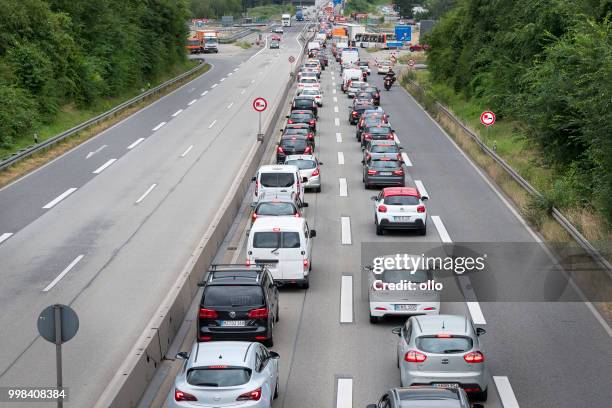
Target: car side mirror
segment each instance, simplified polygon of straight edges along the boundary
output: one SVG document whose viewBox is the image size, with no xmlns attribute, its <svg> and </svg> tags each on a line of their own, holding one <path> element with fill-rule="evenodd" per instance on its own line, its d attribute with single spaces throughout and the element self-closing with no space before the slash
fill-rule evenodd
<svg viewBox="0 0 612 408">
<path fill-rule="evenodd" d="M 316 237 L 316 230 L 310 230 L 309 235 L 310 238 L 312 238 Z"/>
<path fill-rule="evenodd" d="M 428 200 L 428 196 L 421 196 L 421 200 L 423 201 L 427 201 Z"/>
<path fill-rule="evenodd" d="M 402 150 L 405 148 L 402 146 L 398 146 L 398 149 Z"/>
<path fill-rule="evenodd" d="M 279 359 L 280 357 L 280 356 L 277 352 L 273 351 L 269 351 L 270 355 L 271 358 L 274 359 Z"/>
<path fill-rule="evenodd" d="M 309 204 L 304 202 L 303 201 L 300 205 L 301 208 L 305 208 L 309 206 Z"/>
<path fill-rule="evenodd" d="M 306 177 L 302 177 L 302 182 L 306 183 L 307 181 L 308 183 L 308 178 Z"/>
<path fill-rule="evenodd" d="M 185 360 L 189 359 L 189 353 L 187 352 L 180 352 L 176 354 L 176 358 L 179 359 Z"/>
<path fill-rule="evenodd" d="M 401 333 L 402 327 L 395 327 L 392 329 L 392 333 L 397 334 L 395 335 L 401 336 Z"/>
<path fill-rule="evenodd" d="M 318 165 L 324 165 L 324 163 L 322 162 L 318 162 Z"/>
<path fill-rule="evenodd" d="M 286 118 L 289 118 L 290 116 L 291 115 L 286 115 Z"/>
<path fill-rule="evenodd" d="M 256 176 L 253 176 L 251 180 L 254 181 L 256 181 Z"/>
<path fill-rule="evenodd" d="M 197 284 L 198 287 L 204 287 L 206 283 L 205 281 L 199 281 Z"/>
<path fill-rule="evenodd" d="M 476 332 L 477 336 L 479 336 L 485 334 L 486 334 L 486 330 L 483 328 L 479 328 L 481 327 L 477 328 L 476 327 Z"/>
</svg>

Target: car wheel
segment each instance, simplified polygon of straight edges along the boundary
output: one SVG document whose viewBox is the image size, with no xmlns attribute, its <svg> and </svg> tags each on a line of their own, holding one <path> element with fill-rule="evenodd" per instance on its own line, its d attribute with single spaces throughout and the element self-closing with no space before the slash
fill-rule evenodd
<svg viewBox="0 0 612 408">
<path fill-rule="evenodd" d="M 426 234 L 427 229 L 425 225 L 423 228 L 421 228 L 419 232 L 420 232 L 420 235 L 425 236 Z"/>
<path fill-rule="evenodd" d="M 376 227 L 376 235 L 382 236 L 383 234 L 384 236 L 384 228 L 379 224 L 377 224 Z"/>
<path fill-rule="evenodd" d="M 486 401 L 488 397 L 488 387 L 485 391 L 477 393 L 474 394 L 474 399 L 480 401 Z"/>
<path fill-rule="evenodd" d="M 277 377 L 275 389 L 273 399 L 277 399 L 279 395 L 279 384 L 278 377 Z"/>
<path fill-rule="evenodd" d="M 370 323 L 372 324 L 376 324 L 380 322 L 381 320 L 381 318 L 377 316 L 374 316 L 370 315 Z"/>
</svg>

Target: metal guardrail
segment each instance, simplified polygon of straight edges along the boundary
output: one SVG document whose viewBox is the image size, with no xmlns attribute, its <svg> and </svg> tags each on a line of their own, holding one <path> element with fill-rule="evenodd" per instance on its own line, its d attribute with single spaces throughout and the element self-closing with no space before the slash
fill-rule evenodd
<svg viewBox="0 0 612 408">
<path fill-rule="evenodd" d="M 444 115 L 463 130 L 470 138 L 476 142 L 481 149 L 499 165 L 523 188 L 536 197 L 543 198 L 543 195 L 518 173 L 505 161 L 484 143 L 477 134 L 476 134 L 462 122 L 446 107 L 437 101 L 434 101 L 434 106 L 436 110 Z M 593 260 L 597 262 L 611 277 L 612 275 L 612 265 L 577 229 L 557 208 L 552 207 L 551 212 L 553 217 L 573 238 Z M 424 89 L 414 81 L 407 79 L 407 82 L 422 95 L 426 95 Z"/>
<path fill-rule="evenodd" d="M 117 114 L 152 95 L 174 84 L 191 75 L 204 67 L 204 61 L 202 58 L 199 65 L 182 74 L 163 83 L 149 90 L 144 92 L 129 100 L 120 104 L 105 112 L 78 125 L 46 140 L 42 142 L 28 147 L 0 161 L 0 170 L 7 168 L 28 157 L 70 137 Z"/>
</svg>

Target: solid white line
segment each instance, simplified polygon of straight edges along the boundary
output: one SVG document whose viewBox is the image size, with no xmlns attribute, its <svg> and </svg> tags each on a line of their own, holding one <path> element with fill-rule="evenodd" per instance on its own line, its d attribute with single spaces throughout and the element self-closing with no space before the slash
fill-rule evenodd
<svg viewBox="0 0 612 408">
<path fill-rule="evenodd" d="M 336 408 L 352 408 L 353 406 L 352 393 L 353 395 L 353 380 L 348 378 L 338 378 L 337 383 L 337 391 Z"/>
<path fill-rule="evenodd" d="M 218 86 L 218 83 L 216 83 L 212 85 L 211 88 L 212 89 L 213 89 Z"/>
<path fill-rule="evenodd" d="M 2 233 L 4 234 L 0 235 L 0 244 L 7 240 L 9 238 L 14 234 L 12 233 Z"/>
<path fill-rule="evenodd" d="M 242 89 L 241 94 L 244 94 L 246 90 L 247 89 Z"/>
<path fill-rule="evenodd" d="M 485 325 L 486 321 L 483 314 L 479 304 L 478 302 L 466 302 L 469 311 L 472 318 L 473 323 L 479 325 Z"/>
<path fill-rule="evenodd" d="M 158 184 L 152 184 L 145 192 L 145 193 L 138 198 L 136 202 L 136 204 L 137 204 L 143 201 L 146 197 L 157 185 Z"/>
<path fill-rule="evenodd" d="M 113 159 L 115 158 L 109 160 L 101 166 L 92 172 L 94 173 L 92 174 L 99 174 L 111 165 L 117 160 L 117 159 Z"/>
<path fill-rule="evenodd" d="M 339 118 L 335 118 L 334 121 L 335 125 L 338 126 L 340 125 Z"/>
<path fill-rule="evenodd" d="M 202 91 L 201 96 L 205 96 L 208 92 L 208 90 L 207 90 L 203 92 Z"/>
<path fill-rule="evenodd" d="M 340 307 L 340 323 L 353 323 L 353 277 L 344 275 L 341 280 Z"/>
<path fill-rule="evenodd" d="M 519 405 L 511 386 L 508 377 L 504 376 L 493 376 L 494 381 L 501 401 L 504 408 L 519 408 Z"/>
<path fill-rule="evenodd" d="M 179 115 L 183 110 L 184 109 L 180 109 L 171 115 L 173 116 L 171 117 L 175 117 Z"/>
<path fill-rule="evenodd" d="M 338 106 L 334 106 L 334 112 L 337 113 L 339 112 L 339 110 Z"/>
<path fill-rule="evenodd" d="M 235 67 L 234 72 L 236 72 L 240 69 L 238 68 L 236 68 Z"/>
<path fill-rule="evenodd" d="M 186 150 L 181 156 L 182 157 L 184 157 L 192 150 L 193 146 L 194 145 L 190 145 Z"/>
<path fill-rule="evenodd" d="M 339 152 L 337 153 L 338 157 L 338 164 L 340 165 L 344 165 L 344 156 L 343 152 Z"/>
<path fill-rule="evenodd" d="M 227 78 L 223 77 L 225 78 L 221 78 L 220 81 L 221 82 L 222 82 Z"/>
<path fill-rule="evenodd" d="M 452 243 L 452 241 L 446 229 L 439 216 L 431 216 L 431 218 L 437 230 L 442 242 L 445 243 Z"/>
<path fill-rule="evenodd" d="M 152 131 L 156 131 L 158 130 L 166 124 L 166 122 L 161 122 L 161 123 L 156 126 L 156 127 L 152 129 Z"/>
<path fill-rule="evenodd" d="M 341 133 L 336 133 L 336 139 L 338 143 L 342 143 L 342 137 Z"/>
<path fill-rule="evenodd" d="M 402 152 L 402 158 L 406 166 L 410 167 L 414 166 L 413 165 L 408 156 L 405 152 Z"/>
<path fill-rule="evenodd" d="M 342 245 L 351 245 L 352 243 L 351 232 L 351 228 L 350 217 L 346 217 L 345 216 L 341 217 L 341 232 L 342 230 L 341 241 Z"/>
<path fill-rule="evenodd" d="M 231 102 L 227 107 L 227 109 L 229 109 L 233 106 L 234 102 Z"/>
<path fill-rule="evenodd" d="M 43 289 L 43 292 L 46 292 L 53 288 L 75 265 L 85 256 L 81 254 L 82 255 L 79 255 L 63 270 L 48 286 Z"/>
<path fill-rule="evenodd" d="M 194 99 L 188 103 L 188 106 L 190 106 L 197 102 L 197 99 Z"/>
<path fill-rule="evenodd" d="M 128 146 L 127 147 L 128 150 L 130 150 L 137 146 L 139 144 L 146 139 L 144 138 L 140 138 L 138 139 Z"/>
<path fill-rule="evenodd" d="M 332 92 L 334 94 L 336 94 L 336 89 L 333 89 Z"/>
<path fill-rule="evenodd" d="M 340 197 L 347 197 L 348 195 L 348 189 L 347 182 L 346 178 L 339 178 L 339 193 Z"/>
<path fill-rule="evenodd" d="M 424 186 L 423 182 L 420 180 L 414 180 L 416 186 L 418 190 L 422 197 L 425 197 L 430 198 L 430 197 L 427 191 Z"/>
<path fill-rule="evenodd" d="M 337 97 L 333 97 L 333 101 L 336 102 L 338 101 Z"/>
<path fill-rule="evenodd" d="M 229 77 L 234 74 L 232 73 L 234 72 L 230 72 L 226 75 Z"/>
<path fill-rule="evenodd" d="M 42 207 L 44 209 L 49 209 L 53 207 L 61 201 L 77 190 L 77 188 L 70 188 L 67 190 L 59 196 Z"/>
<path fill-rule="evenodd" d="M 215 120 L 209 125 L 209 129 L 210 129 L 216 124 L 217 120 Z"/>
</svg>

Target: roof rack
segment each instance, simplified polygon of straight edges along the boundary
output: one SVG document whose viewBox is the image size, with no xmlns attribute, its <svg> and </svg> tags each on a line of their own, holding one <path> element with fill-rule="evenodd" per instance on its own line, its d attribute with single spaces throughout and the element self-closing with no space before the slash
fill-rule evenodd
<svg viewBox="0 0 612 408">
<path fill-rule="evenodd" d="M 254 269 L 263 271 L 265 267 L 265 265 L 261 264 L 262 265 L 254 264 L 256 265 L 235 264 L 211 264 L 209 267 L 209 272 L 213 272 L 217 270 L 219 269 L 217 268 L 226 268 L 243 269 L 241 270 L 247 269 L 251 270 Z"/>
</svg>

